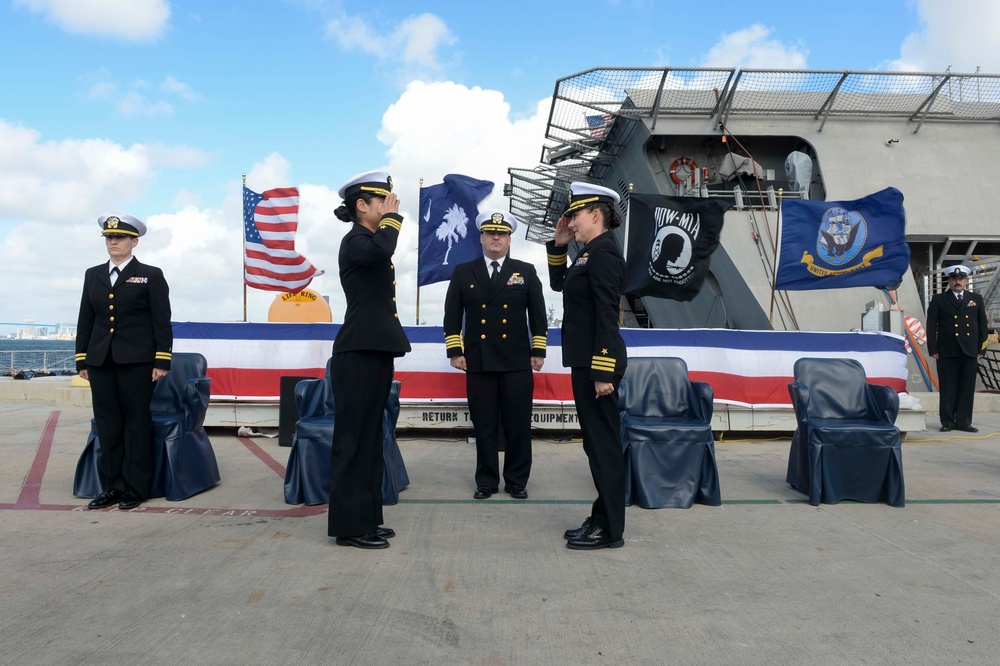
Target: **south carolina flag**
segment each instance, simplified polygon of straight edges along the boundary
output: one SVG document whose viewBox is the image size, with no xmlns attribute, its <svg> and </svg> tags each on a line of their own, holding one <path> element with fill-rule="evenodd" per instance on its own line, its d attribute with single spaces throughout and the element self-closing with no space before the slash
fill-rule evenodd
<svg viewBox="0 0 1000 666">
<path fill-rule="evenodd" d="M 479 213 L 478 205 L 494 188 L 493 182 L 458 174 L 449 174 L 443 177 L 443 183 L 420 189 L 419 199 L 420 213 L 418 224 L 419 233 L 418 250 L 418 286 L 424 286 L 438 282 L 450 280 L 454 266 L 471 260 L 483 254 L 475 221 Z"/>
</svg>

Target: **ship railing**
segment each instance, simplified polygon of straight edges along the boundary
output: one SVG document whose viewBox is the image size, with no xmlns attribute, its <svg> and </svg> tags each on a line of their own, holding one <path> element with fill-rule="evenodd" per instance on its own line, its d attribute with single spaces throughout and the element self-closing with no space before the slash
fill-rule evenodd
<svg viewBox="0 0 1000 666">
<path fill-rule="evenodd" d="M 1000 350 L 996 349 L 986 349 L 983 357 L 979 359 L 978 368 L 978 375 L 985 389 L 989 391 L 1000 392 Z"/>
<path fill-rule="evenodd" d="M 19 373 L 28 372 L 34 373 L 75 374 L 75 352 L 71 350 L 13 350 L 9 351 L 0 351 L 0 376 L 13 376 Z"/>
</svg>

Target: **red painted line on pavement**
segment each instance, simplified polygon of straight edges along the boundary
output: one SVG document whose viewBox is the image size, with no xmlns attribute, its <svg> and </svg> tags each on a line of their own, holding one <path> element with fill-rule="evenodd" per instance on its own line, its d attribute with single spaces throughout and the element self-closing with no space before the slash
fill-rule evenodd
<svg viewBox="0 0 1000 666">
<path fill-rule="evenodd" d="M 54 410 L 50 415 L 44 427 L 33 462 L 22 484 L 20 493 L 17 502 L 17 507 L 22 508 L 35 507 L 39 505 L 41 483 L 46 469 L 49 458 L 60 411 Z"/>
<path fill-rule="evenodd" d="M 141 506 L 135 509 L 123 511 L 115 507 L 99 510 L 88 510 L 85 504 L 77 505 L 47 504 L 19 504 L 0 503 L 0 510 L 24 510 L 78 512 L 98 514 L 117 513 L 139 513 L 162 514 L 196 516 L 229 516 L 289 518 L 300 518 L 318 515 L 326 512 L 327 504 L 310 506 L 302 505 L 287 509 L 252 509 L 210 508 L 155 506 Z"/>
<path fill-rule="evenodd" d="M 142 513 L 199 516 L 240 516 L 301 518 L 323 514 L 327 511 L 327 505 L 301 505 L 286 509 L 249 509 L 158 506 L 143 506 L 127 511 L 122 511 L 116 507 L 94 511 L 87 509 L 86 504 L 40 504 L 40 489 L 49 459 L 60 412 L 56 410 L 51 412 L 42 432 L 34 460 L 24 480 L 16 503 L 0 503 L 0 511 L 11 510 L 24 510 L 102 513 Z M 284 479 L 285 468 L 249 438 L 237 437 L 245 447 Z"/>
<path fill-rule="evenodd" d="M 285 468 L 265 451 L 249 438 L 243 437 L 236 437 L 245 447 L 279 475 L 283 480 L 285 475 Z"/>
</svg>

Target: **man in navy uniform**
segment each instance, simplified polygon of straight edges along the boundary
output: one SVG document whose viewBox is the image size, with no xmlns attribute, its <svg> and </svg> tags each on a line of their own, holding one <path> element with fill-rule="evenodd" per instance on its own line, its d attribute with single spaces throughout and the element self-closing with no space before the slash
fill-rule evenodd
<svg viewBox="0 0 1000 666">
<path fill-rule="evenodd" d="M 476 220 L 485 256 L 455 267 L 445 301 L 444 330 L 447 354 L 453 367 L 466 372 L 468 404 L 474 427 L 477 452 L 474 499 L 487 499 L 499 488 L 499 430 L 502 425 L 505 440 L 504 489 L 514 499 L 527 499 L 526 487 L 531 467 L 531 415 L 534 383 L 532 372 L 541 370 L 546 352 L 547 321 L 541 284 L 533 264 L 509 258 L 511 235 L 517 227 L 517 219 L 507 211 L 490 210 L 480 213 Z"/>
<path fill-rule="evenodd" d="M 382 481 L 384 468 L 383 447 L 383 412 L 390 393 L 394 372 L 394 359 L 410 351 L 411 347 L 399 319 L 396 304 L 396 283 L 393 258 L 403 221 L 390 175 L 383 171 L 371 171 L 354 176 L 338 190 L 343 202 L 334 212 L 337 218 L 352 225 L 340 245 L 339 260 L 340 279 L 347 303 L 344 319 L 333 346 L 331 376 L 335 407 L 335 422 L 332 446 L 330 496 L 328 514 L 328 533 L 338 545 L 367 549 L 387 549 L 395 531 L 383 525 Z"/>
<path fill-rule="evenodd" d="M 128 214 L 112 212 L 98 218 L 110 260 L 86 271 L 77 327 L 76 366 L 80 376 L 90 381 L 94 415 L 101 445 L 100 468 L 107 488 L 87 506 L 92 509 L 104 508 L 117 503 L 121 509 L 133 509 L 149 496 L 152 473 L 152 421 L 150 405 L 154 383 L 168 373 L 171 364 L 172 332 L 168 285 L 160 269 L 140 263 L 131 253 L 147 230 L 142 221 Z"/>
<path fill-rule="evenodd" d="M 928 351 L 937 361 L 939 388 L 939 416 L 943 432 L 957 430 L 975 433 L 979 430 L 971 425 L 978 364 L 978 358 L 982 357 L 987 343 L 988 325 L 982 296 L 965 290 L 971 270 L 961 264 L 946 268 L 944 274 L 948 280 L 948 289 L 934 296 L 929 305 L 926 324 Z"/>
</svg>

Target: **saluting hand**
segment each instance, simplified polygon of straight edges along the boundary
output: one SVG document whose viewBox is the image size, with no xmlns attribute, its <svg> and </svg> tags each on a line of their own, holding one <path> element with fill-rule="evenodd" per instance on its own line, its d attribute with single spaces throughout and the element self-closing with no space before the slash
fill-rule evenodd
<svg viewBox="0 0 1000 666">
<path fill-rule="evenodd" d="M 554 240 L 555 244 L 559 246 L 564 246 L 568 245 L 569 241 L 573 239 L 574 235 L 573 231 L 569 227 L 570 218 L 564 215 L 559 218 L 556 226 Z"/>
<path fill-rule="evenodd" d="M 395 193 L 389 193 L 378 207 L 377 211 L 381 217 L 388 213 L 398 213 L 399 207 L 399 199 Z"/>
</svg>

